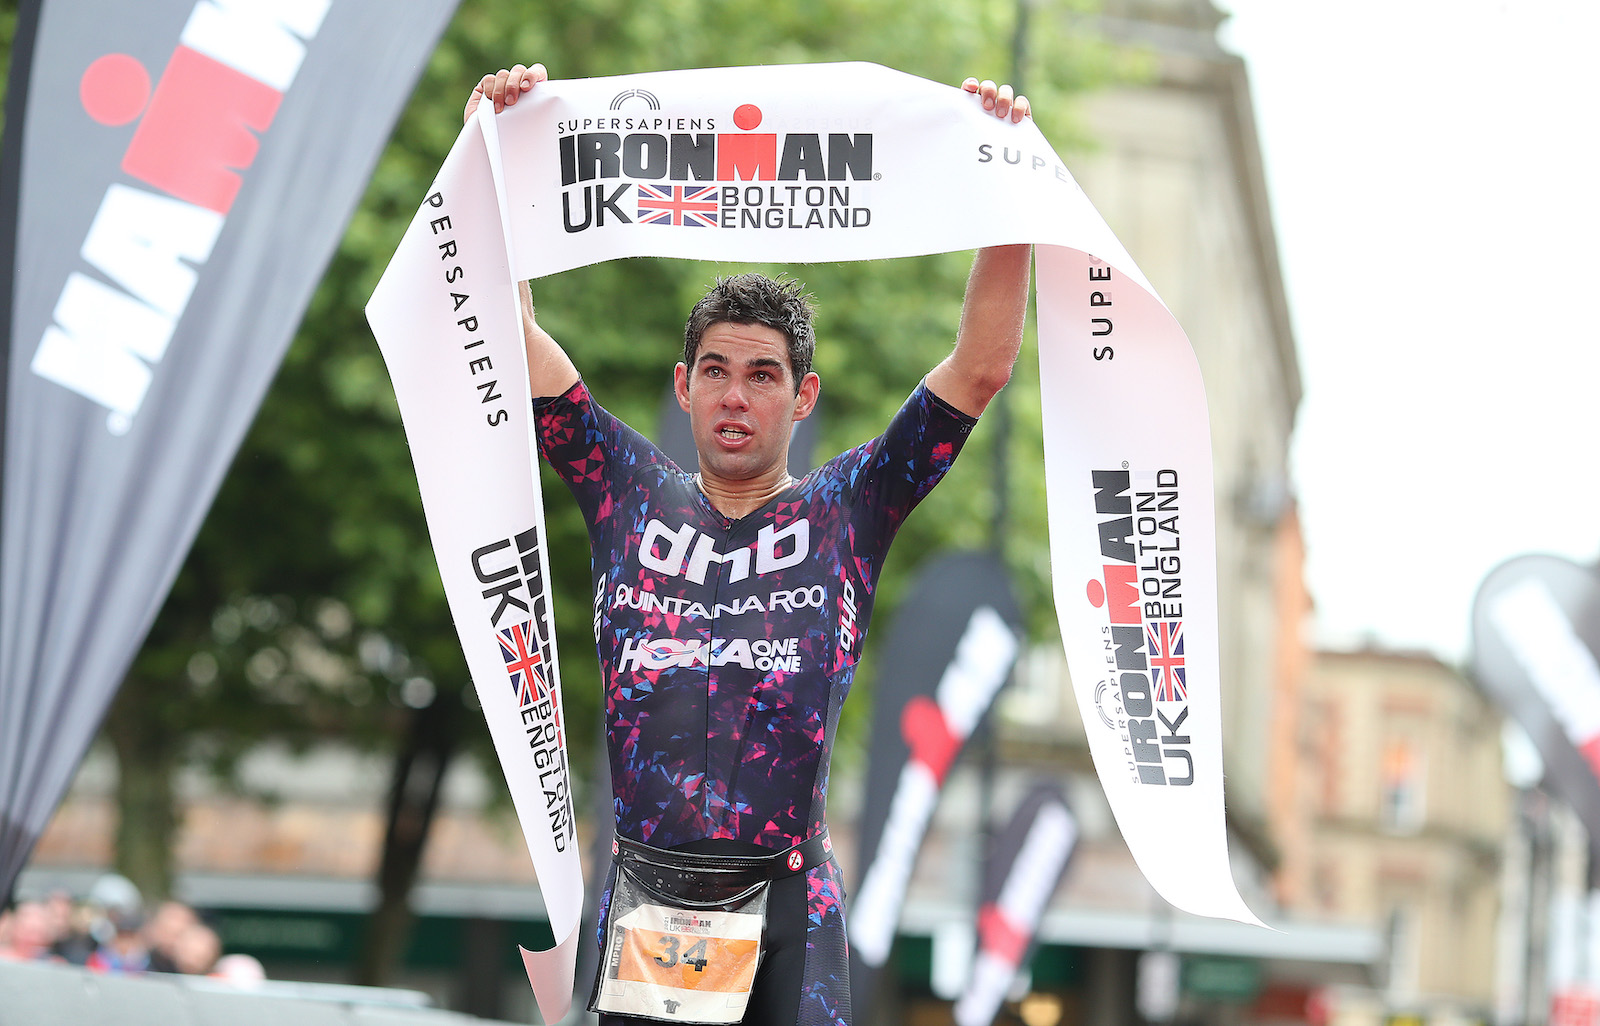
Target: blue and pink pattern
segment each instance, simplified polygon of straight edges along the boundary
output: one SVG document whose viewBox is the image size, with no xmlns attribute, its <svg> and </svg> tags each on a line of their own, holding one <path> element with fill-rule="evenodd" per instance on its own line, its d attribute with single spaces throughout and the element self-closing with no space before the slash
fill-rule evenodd
<svg viewBox="0 0 1600 1026">
<path fill-rule="evenodd" d="M 844 891 L 837 861 L 830 861 L 807 872 L 808 928 L 804 980 L 796 1026 L 848 1026 L 851 1022 L 851 996 L 848 967 L 849 962 L 844 923 Z"/>
</svg>

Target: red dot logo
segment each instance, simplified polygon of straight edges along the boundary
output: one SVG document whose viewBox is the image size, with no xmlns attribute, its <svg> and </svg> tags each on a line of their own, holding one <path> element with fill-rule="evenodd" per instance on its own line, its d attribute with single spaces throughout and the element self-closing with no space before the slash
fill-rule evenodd
<svg viewBox="0 0 1600 1026">
<path fill-rule="evenodd" d="M 1087 584 L 1087 597 L 1092 606 L 1100 609 L 1104 604 L 1106 596 L 1102 582 L 1098 579 L 1090 579 Z"/>
<path fill-rule="evenodd" d="M 761 124 L 763 117 L 762 111 L 754 104 L 745 104 L 738 107 L 734 113 L 734 122 L 737 127 L 746 131 L 753 130 Z"/>
<path fill-rule="evenodd" d="M 150 77 L 139 61 L 129 55 L 116 53 L 103 56 L 91 63 L 80 80 L 80 99 L 85 110 L 94 121 L 109 126 L 124 125 L 136 119 L 143 110 L 151 92 Z"/>
</svg>

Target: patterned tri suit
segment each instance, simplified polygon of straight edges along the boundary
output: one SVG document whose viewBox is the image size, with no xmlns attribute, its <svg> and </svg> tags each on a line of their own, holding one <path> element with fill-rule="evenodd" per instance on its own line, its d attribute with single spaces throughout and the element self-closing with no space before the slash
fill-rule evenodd
<svg viewBox="0 0 1600 1026">
<path fill-rule="evenodd" d="M 752 513 L 732 522 L 717 512 L 695 482 L 652 444 L 593 402 L 581 381 L 562 396 L 534 400 L 539 449 L 575 495 L 589 527 L 595 585 L 595 630 L 606 699 L 606 725 L 617 832 L 655 847 L 739 854 L 786 849 L 823 830 L 831 745 L 867 632 L 877 579 L 892 538 L 908 513 L 945 474 L 975 422 L 919 385 L 883 434 L 831 460 Z M 832 858 L 801 876 L 775 882 L 769 900 L 766 952 L 744 1022 L 768 1026 L 851 1022 L 841 872 Z M 607 913 L 614 870 L 600 908 Z"/>
</svg>

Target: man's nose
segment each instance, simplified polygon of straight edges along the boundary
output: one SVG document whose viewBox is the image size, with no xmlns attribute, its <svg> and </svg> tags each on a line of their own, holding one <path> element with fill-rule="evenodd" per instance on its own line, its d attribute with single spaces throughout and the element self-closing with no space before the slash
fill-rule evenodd
<svg viewBox="0 0 1600 1026">
<path fill-rule="evenodd" d="M 722 396 L 722 405 L 727 408 L 738 410 L 748 409 L 748 401 L 744 393 L 745 383 L 736 381 L 730 381 Z"/>
</svg>

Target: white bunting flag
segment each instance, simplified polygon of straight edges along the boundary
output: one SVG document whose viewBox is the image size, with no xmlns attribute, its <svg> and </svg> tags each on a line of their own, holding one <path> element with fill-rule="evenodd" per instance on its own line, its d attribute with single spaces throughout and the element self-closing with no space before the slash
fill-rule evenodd
<svg viewBox="0 0 1600 1026">
<path fill-rule="evenodd" d="M 548 965 L 526 956 L 546 1021 L 562 1017 L 569 999 L 581 894 L 543 545 L 545 540 L 513 283 L 619 257 L 651 256 L 756 262 L 808 262 L 890 258 L 1013 243 L 1035 243 L 1049 527 L 1057 617 L 1098 773 L 1129 848 L 1154 889 L 1179 909 L 1256 924 L 1229 874 L 1223 807 L 1212 468 L 1206 407 L 1199 367 L 1184 333 L 1031 121 L 1003 123 L 966 92 L 864 63 L 682 71 L 543 83 L 498 117 L 485 104 L 458 139 L 366 309 L 395 383 L 446 591 L 543 889 L 558 946 Z M 675 340 L 660 339 L 663 367 Z"/>
</svg>

